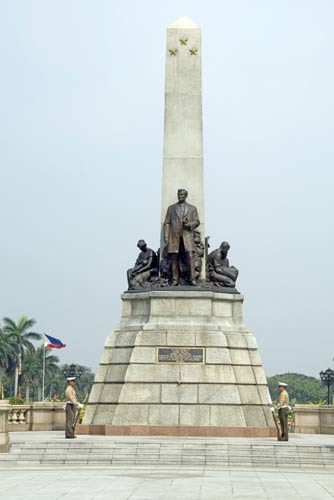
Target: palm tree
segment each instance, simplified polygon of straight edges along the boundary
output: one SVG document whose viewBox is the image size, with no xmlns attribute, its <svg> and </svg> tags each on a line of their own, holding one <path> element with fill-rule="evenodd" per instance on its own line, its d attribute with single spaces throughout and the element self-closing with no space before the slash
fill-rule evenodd
<svg viewBox="0 0 334 500">
<path fill-rule="evenodd" d="M 29 401 L 30 384 L 33 383 L 38 389 L 38 399 L 41 400 L 43 372 L 43 363 L 44 349 L 45 351 L 45 371 L 46 375 L 53 378 L 59 371 L 59 358 L 56 356 L 50 353 L 49 349 L 45 350 L 44 346 L 40 346 L 34 351 L 26 351 L 25 360 L 22 376 L 26 386 L 26 401 Z"/>
<path fill-rule="evenodd" d="M 26 402 L 29 402 L 30 392 L 30 388 L 31 384 L 35 385 L 36 376 L 38 372 L 36 364 L 36 351 L 28 350 L 25 355 L 25 360 L 22 375 L 23 383 L 25 386 L 25 396 Z"/>
<path fill-rule="evenodd" d="M 18 362 L 15 371 L 15 375 L 14 396 L 17 396 L 18 388 L 18 376 L 22 369 L 22 363 L 23 363 L 26 351 L 33 351 L 35 350 L 34 346 L 30 340 L 39 340 L 43 337 L 38 333 L 29 330 L 35 325 L 36 321 L 33 319 L 29 319 L 25 316 L 22 316 L 19 320 L 17 324 L 9 317 L 4 317 L 3 320 L 4 325 L 2 330 L 9 335 L 11 339 L 13 339 L 15 343 L 18 356 Z"/>
<path fill-rule="evenodd" d="M 12 338 L 2 330 L 0 328 L 0 391 L 2 386 L 2 378 L 5 372 L 9 369 L 12 364 L 17 364 L 17 358 L 18 358 L 16 349 Z"/>
</svg>

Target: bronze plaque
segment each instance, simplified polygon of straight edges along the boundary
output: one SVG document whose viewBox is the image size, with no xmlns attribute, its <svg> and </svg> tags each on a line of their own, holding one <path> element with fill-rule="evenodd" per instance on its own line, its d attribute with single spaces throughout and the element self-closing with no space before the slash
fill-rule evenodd
<svg viewBox="0 0 334 500">
<path fill-rule="evenodd" d="M 204 364 L 204 348 L 178 347 L 172 347 L 168 348 L 166 347 L 162 347 L 157 349 L 157 363 L 166 363 L 183 364 L 187 363 L 192 364 Z"/>
</svg>

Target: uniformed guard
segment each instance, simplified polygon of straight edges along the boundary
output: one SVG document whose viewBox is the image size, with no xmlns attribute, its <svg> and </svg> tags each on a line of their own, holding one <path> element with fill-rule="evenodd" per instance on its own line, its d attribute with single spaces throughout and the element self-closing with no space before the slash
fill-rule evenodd
<svg viewBox="0 0 334 500">
<path fill-rule="evenodd" d="M 66 401 L 65 410 L 66 414 L 65 431 L 65 437 L 71 439 L 77 437 L 74 435 L 75 431 L 76 410 L 80 411 L 80 409 L 84 406 L 78 402 L 76 392 L 74 387 L 75 385 L 76 377 L 68 377 L 67 382 L 68 384 L 66 390 Z"/>
<path fill-rule="evenodd" d="M 280 392 L 276 407 L 278 410 L 278 415 L 280 423 L 281 429 L 281 435 L 277 440 L 284 441 L 288 441 L 288 414 L 291 409 L 289 405 L 289 396 L 287 390 L 286 391 L 287 384 L 283 382 L 279 382 L 278 385 L 279 392 Z"/>
</svg>

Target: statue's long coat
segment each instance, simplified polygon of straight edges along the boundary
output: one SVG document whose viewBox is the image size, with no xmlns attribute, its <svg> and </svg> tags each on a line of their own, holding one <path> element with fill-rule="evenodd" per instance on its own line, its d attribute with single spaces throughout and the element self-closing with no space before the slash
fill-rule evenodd
<svg viewBox="0 0 334 500">
<path fill-rule="evenodd" d="M 179 253 L 180 240 L 182 237 L 184 245 L 185 252 L 191 252 L 195 251 L 193 230 L 198 227 L 200 223 L 196 207 L 185 202 L 182 204 L 184 208 L 183 218 L 181 215 L 182 211 L 181 204 L 177 203 L 168 207 L 166 217 L 164 223 L 164 235 L 168 242 L 168 253 Z M 182 223 L 185 222 L 191 226 L 191 229 L 184 229 Z"/>
</svg>

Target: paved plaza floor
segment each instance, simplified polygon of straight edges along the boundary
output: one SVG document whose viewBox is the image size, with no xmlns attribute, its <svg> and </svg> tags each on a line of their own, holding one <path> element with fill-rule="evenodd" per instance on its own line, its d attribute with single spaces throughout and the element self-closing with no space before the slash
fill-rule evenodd
<svg viewBox="0 0 334 500">
<path fill-rule="evenodd" d="M 300 471 L 296 470 L 233 468 L 214 466 L 115 466 L 101 468 L 92 466 L 52 466 L 48 465 L 38 466 L 6 466 L 0 467 L 0 500 L 24 500 L 28 499 L 45 500 L 175 500 L 243 500 L 249 499 L 284 500 L 296 499 L 313 500 L 334 499 L 334 473 L 323 470 Z M 304 435 L 293 435 L 291 442 L 310 444 L 334 444 L 334 436 Z M 38 433 L 28 433 L 28 437 L 32 442 L 38 438 Z M 50 440 L 59 439 L 59 433 L 48 433 Z M 12 436 L 12 441 L 18 439 L 18 433 Z M 239 438 L 225 438 L 229 441 Z"/>
<path fill-rule="evenodd" d="M 113 467 L 101 470 L 79 468 L 73 469 L 57 467 L 53 470 L 47 467 L 30 469 L 26 467 L 13 470 L 0 470 L 0 499 L 5 500 L 24 500 L 28 499 L 45 500 L 168 500 L 244 500 L 248 499 L 287 500 L 293 499 L 316 500 L 334 499 L 334 475 L 329 473 L 284 472 L 277 470 L 227 470 L 217 468 L 191 467 L 182 466 L 177 468 L 164 466 L 154 467 L 131 466 L 126 468 L 122 467 Z"/>
</svg>

